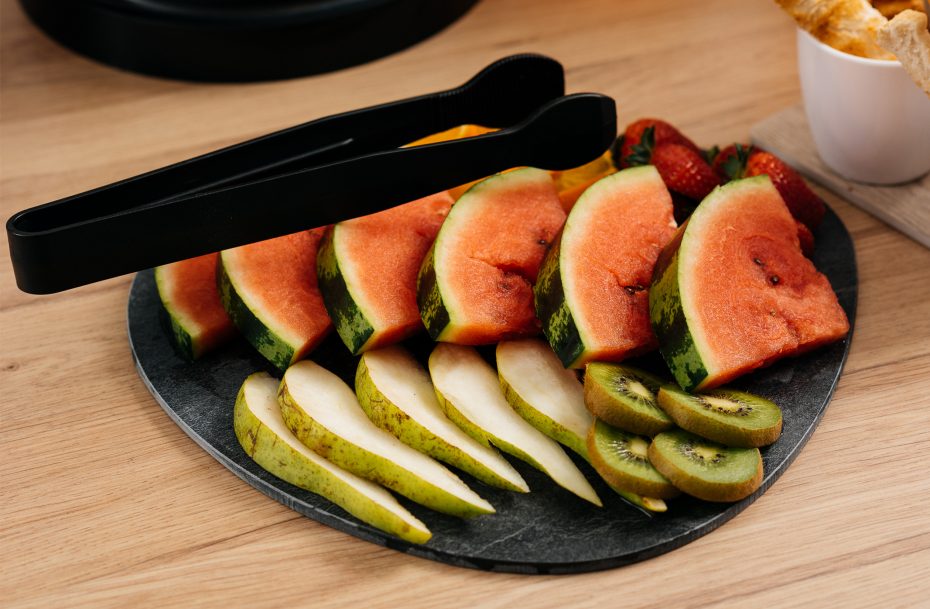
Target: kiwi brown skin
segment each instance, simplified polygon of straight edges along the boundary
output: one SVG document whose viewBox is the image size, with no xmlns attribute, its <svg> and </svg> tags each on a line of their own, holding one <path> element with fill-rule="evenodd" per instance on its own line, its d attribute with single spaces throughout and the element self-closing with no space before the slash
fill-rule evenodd
<svg viewBox="0 0 930 609">
<path fill-rule="evenodd" d="M 660 412 L 654 417 L 625 408 L 617 407 L 617 400 L 605 389 L 601 383 L 589 377 L 587 367 L 584 382 L 584 402 L 586 407 L 594 416 L 610 425 L 626 431 L 640 435 L 653 436 L 676 426 L 674 422 L 669 416 L 662 416 Z"/>
<path fill-rule="evenodd" d="M 590 462 L 599 475 L 612 487 L 641 495 L 663 499 L 670 499 L 681 495 L 681 491 L 672 484 L 663 484 L 631 476 L 622 471 L 610 466 L 597 449 L 596 442 L 596 421 L 589 430 L 586 440 Z"/>
<path fill-rule="evenodd" d="M 656 469 L 672 482 L 678 489 L 689 495 L 709 502 L 728 503 L 738 501 L 747 497 L 757 490 L 761 485 L 763 477 L 763 468 L 761 456 L 759 454 L 758 466 L 753 476 L 739 484 L 718 485 L 711 482 L 699 479 L 681 469 L 675 464 L 664 456 L 661 451 L 657 449 L 654 439 L 648 451 L 650 461 Z"/>
<path fill-rule="evenodd" d="M 676 397 L 676 391 L 671 391 L 664 386 L 657 393 L 657 400 L 660 406 L 681 428 L 710 440 L 732 447 L 750 448 L 766 446 L 775 442 L 781 435 L 784 420 L 780 417 L 776 426 L 758 429 L 738 428 L 723 425 L 707 417 L 703 417 Z"/>
</svg>

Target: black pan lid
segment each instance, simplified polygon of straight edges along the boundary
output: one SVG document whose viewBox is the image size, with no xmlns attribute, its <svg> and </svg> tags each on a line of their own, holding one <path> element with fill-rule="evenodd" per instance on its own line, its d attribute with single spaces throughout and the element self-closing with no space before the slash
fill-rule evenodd
<svg viewBox="0 0 930 609">
<path fill-rule="evenodd" d="M 322 73 L 364 63 L 409 47 L 449 25 L 466 12 L 478 0 L 20 0 L 30 18 L 50 36 L 78 53 L 117 67 L 156 76 L 186 80 L 228 82 L 272 80 Z"/>
</svg>

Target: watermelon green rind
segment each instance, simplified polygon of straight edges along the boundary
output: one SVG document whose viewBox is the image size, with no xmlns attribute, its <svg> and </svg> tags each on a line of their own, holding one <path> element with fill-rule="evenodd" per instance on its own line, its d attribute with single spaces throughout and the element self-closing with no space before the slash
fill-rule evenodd
<svg viewBox="0 0 930 609">
<path fill-rule="evenodd" d="M 439 241 L 437 237 L 425 258 L 419 272 L 417 283 L 417 303 L 423 321 L 429 335 L 435 340 L 441 340 L 442 333 L 450 324 L 450 316 L 443 299 L 435 269 L 435 256 L 436 246 Z"/>
<path fill-rule="evenodd" d="M 660 341 L 660 352 L 681 387 L 689 392 L 699 387 L 709 374 L 706 364 L 691 333 L 686 315 L 683 308 L 679 286 L 679 263 L 682 238 L 690 220 L 689 218 L 678 230 L 675 236 L 662 252 L 656 264 L 653 281 L 649 293 L 650 320 Z"/>
<path fill-rule="evenodd" d="M 200 354 L 194 347 L 193 330 L 191 323 L 181 312 L 176 309 L 168 295 L 164 267 L 157 267 L 154 274 L 157 288 L 163 306 L 167 312 L 171 331 L 172 341 L 178 350 L 188 359 L 193 360 L 198 358 Z"/>
<path fill-rule="evenodd" d="M 235 335 L 235 327 L 222 307 L 216 285 L 216 271 L 218 254 L 214 253 L 155 267 L 154 274 L 158 295 L 167 316 L 171 341 L 180 355 L 189 360 L 196 360 L 206 353 L 225 343 Z"/>
<path fill-rule="evenodd" d="M 245 300 L 236 286 L 227 268 L 228 261 L 224 251 L 220 256 L 217 279 L 221 302 L 232 320 L 241 333 L 254 348 L 278 369 L 283 371 L 298 358 L 294 347 L 283 337 L 275 333 L 273 329 L 259 318 L 255 311 Z"/>
<path fill-rule="evenodd" d="M 554 241 L 547 253 L 534 288 L 534 300 L 537 317 L 541 320 L 543 332 L 555 353 L 566 367 L 572 367 L 584 351 L 585 347 L 565 297 L 561 274 L 560 258 L 562 232 Z"/>
<path fill-rule="evenodd" d="M 365 315 L 361 306 L 347 283 L 347 278 L 340 266 L 337 253 L 338 225 L 328 227 L 322 238 L 317 256 L 317 270 L 318 286 L 327 310 L 341 339 L 354 355 L 361 353 L 367 346 L 375 332 L 373 324 Z"/>
</svg>

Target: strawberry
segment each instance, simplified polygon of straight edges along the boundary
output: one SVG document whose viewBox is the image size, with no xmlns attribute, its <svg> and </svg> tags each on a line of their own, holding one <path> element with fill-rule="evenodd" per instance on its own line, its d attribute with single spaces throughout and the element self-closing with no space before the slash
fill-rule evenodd
<svg viewBox="0 0 930 609">
<path fill-rule="evenodd" d="M 764 151 L 758 150 L 750 154 L 746 167 L 746 176 L 768 175 L 785 202 L 793 217 L 804 224 L 813 231 L 821 222 L 825 213 L 825 205 L 822 199 L 811 190 L 797 172 L 776 156 Z"/>
<path fill-rule="evenodd" d="M 793 217 L 806 225 L 809 229 L 814 230 L 821 223 L 825 210 L 825 203 L 807 185 L 796 171 L 773 154 L 755 147 L 736 144 L 726 147 L 718 153 L 713 163 L 713 168 L 716 174 L 726 181 L 765 174 L 769 176 L 784 200 Z"/>
<path fill-rule="evenodd" d="M 739 144 L 731 144 L 719 151 L 711 161 L 715 173 L 724 181 L 728 181 L 745 177 L 745 168 L 748 157 L 754 149 L 751 145 Z"/>
<path fill-rule="evenodd" d="M 652 152 L 656 146 L 667 143 L 681 144 L 699 153 L 699 148 L 676 128 L 670 124 L 659 119 L 643 118 L 628 125 L 615 144 L 614 156 L 615 164 L 621 168 L 650 164 Z"/>
<path fill-rule="evenodd" d="M 802 252 L 805 256 L 809 258 L 813 255 L 815 246 L 813 234 L 809 228 L 803 223 L 797 220 L 795 220 L 797 228 L 797 232 Z"/>
<path fill-rule="evenodd" d="M 710 166 L 704 159 L 700 152 L 681 144 L 673 143 L 667 143 L 656 146 L 652 154 L 652 162 L 669 190 L 700 202 L 721 182 Z"/>
</svg>

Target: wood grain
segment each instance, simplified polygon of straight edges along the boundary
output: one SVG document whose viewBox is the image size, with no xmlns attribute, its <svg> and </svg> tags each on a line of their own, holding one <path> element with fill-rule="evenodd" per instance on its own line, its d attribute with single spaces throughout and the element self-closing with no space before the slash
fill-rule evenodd
<svg viewBox="0 0 930 609">
<path fill-rule="evenodd" d="M 930 314 L 930 252 L 826 191 L 821 191 L 849 227 L 857 249 L 861 286 L 857 327 L 846 371 L 822 423 L 797 461 L 766 495 L 721 529 L 675 552 L 625 568 L 571 577 L 538 577 L 492 574 L 449 567 L 367 544 L 301 517 L 252 490 L 200 450 L 164 414 L 136 377 L 125 338 L 126 277 L 52 296 L 34 297 L 16 291 L 6 253 L 0 263 L 0 439 L 4 454 L 1 599 L 4 607 L 278 607 L 282 606 L 461 607 L 918 607 L 930 599 L 930 480 L 923 462 L 930 444 Z M 258 85 L 195 85 L 141 77 L 100 66 L 63 50 L 28 24 L 14 0 L 0 0 L 0 203 L 3 215 L 317 116 L 454 85 L 498 56 L 519 51 L 547 52 L 566 63 L 570 91 L 596 90 L 618 99 L 621 124 L 643 115 L 665 116 L 703 145 L 748 139 L 750 126 L 799 100 L 792 25 L 773 3 L 736 0 L 573 0 L 487 0 L 442 34 L 395 56 L 335 74 Z"/>
<path fill-rule="evenodd" d="M 751 138 L 753 143 L 776 154 L 811 179 L 830 189 L 926 247 L 930 247 L 930 173 L 909 183 L 891 186 L 868 185 L 847 180 L 827 167 L 817 153 L 802 105 L 797 105 L 779 112 L 752 127 Z"/>
</svg>

